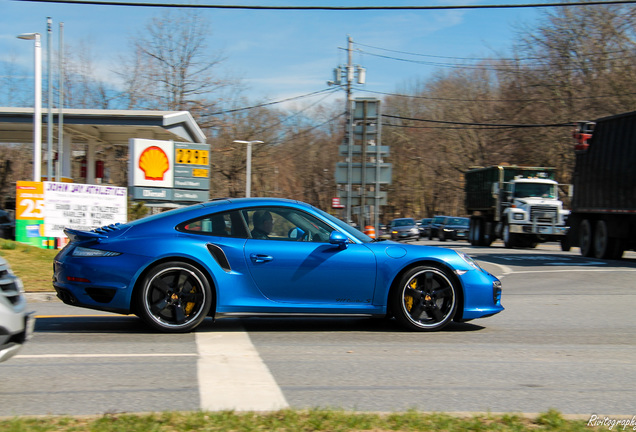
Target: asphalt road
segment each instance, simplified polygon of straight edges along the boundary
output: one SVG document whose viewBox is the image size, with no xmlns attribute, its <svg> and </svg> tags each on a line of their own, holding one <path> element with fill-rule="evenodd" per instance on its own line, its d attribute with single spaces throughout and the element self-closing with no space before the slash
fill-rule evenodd
<svg viewBox="0 0 636 432">
<path fill-rule="evenodd" d="M 427 244 L 461 249 L 476 258 L 482 266 L 502 279 L 505 311 L 493 317 L 451 326 L 439 333 L 407 333 L 392 321 L 379 319 L 337 318 L 278 319 L 266 318 L 207 320 L 194 334 L 156 334 L 135 317 L 120 316 L 66 306 L 57 301 L 31 301 L 30 306 L 38 315 L 35 335 L 18 356 L 0 365 L 0 416 L 54 414 L 93 414 L 174 410 L 225 409 L 239 410 L 319 407 L 381 412 L 411 410 L 456 412 L 541 412 L 554 408 L 566 414 L 636 415 L 636 254 L 630 251 L 622 261 L 605 261 L 580 257 L 577 250 L 562 253 L 557 244 L 540 245 L 537 249 L 473 248 L 462 242 L 421 242 Z"/>
</svg>

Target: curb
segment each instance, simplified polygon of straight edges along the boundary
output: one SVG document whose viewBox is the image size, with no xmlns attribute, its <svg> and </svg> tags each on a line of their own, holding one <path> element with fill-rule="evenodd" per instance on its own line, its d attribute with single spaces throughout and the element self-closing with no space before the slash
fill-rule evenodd
<svg viewBox="0 0 636 432">
<path fill-rule="evenodd" d="M 30 293 L 28 292 L 24 294 L 27 300 L 27 303 L 31 303 L 52 302 L 52 301 L 61 302 L 57 297 L 56 292 L 42 292 Z"/>
</svg>

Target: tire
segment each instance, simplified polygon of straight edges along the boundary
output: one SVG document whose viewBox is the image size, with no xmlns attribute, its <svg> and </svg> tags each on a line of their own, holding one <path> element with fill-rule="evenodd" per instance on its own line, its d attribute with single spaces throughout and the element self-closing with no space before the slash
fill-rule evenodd
<svg viewBox="0 0 636 432">
<path fill-rule="evenodd" d="M 594 233 L 594 257 L 600 259 L 619 259 L 623 253 L 619 239 L 614 238 L 609 236 L 609 229 L 605 219 L 597 221 Z"/>
<path fill-rule="evenodd" d="M 160 331 L 174 333 L 190 332 L 201 323 L 210 311 L 212 303 L 212 292 L 208 281 L 204 274 L 194 266 L 188 263 L 175 261 L 160 264 L 151 269 L 144 279 L 137 293 L 137 308 L 139 316 L 151 326 Z"/>
<path fill-rule="evenodd" d="M 470 245 L 474 246 L 475 245 L 474 226 L 474 222 L 473 218 L 471 218 L 469 223 L 469 227 L 468 232 L 467 239 Z"/>
<path fill-rule="evenodd" d="M 579 240 L 580 252 L 582 256 L 588 257 L 592 257 L 594 254 L 594 250 L 593 231 L 591 222 L 587 219 L 584 219 L 581 223 L 579 227 Z"/>
<path fill-rule="evenodd" d="M 474 235 L 474 246 L 482 246 L 483 238 L 483 231 L 482 233 L 483 226 L 482 219 L 478 218 L 476 219 L 475 220 L 473 237 Z"/>
<path fill-rule="evenodd" d="M 484 221 L 483 226 L 483 233 L 484 233 L 482 242 L 482 246 L 489 247 L 491 246 L 495 239 L 494 230 L 493 230 L 490 222 L 486 221 Z"/>
<path fill-rule="evenodd" d="M 566 235 L 562 237 L 560 241 L 561 249 L 561 250 L 566 252 L 571 250 L 571 243 L 569 237 L 570 236 L 566 234 Z"/>
<path fill-rule="evenodd" d="M 503 237 L 504 245 L 507 248 L 513 248 L 518 244 L 517 239 L 515 234 L 510 232 L 509 224 L 505 223 L 503 228 L 502 237 Z"/>
<path fill-rule="evenodd" d="M 440 230 L 439 232 L 438 239 L 439 241 L 444 242 L 446 241 L 446 238 L 443 230 Z"/>
<path fill-rule="evenodd" d="M 439 331 L 452 321 L 457 309 L 459 288 L 450 276 L 440 268 L 429 266 L 418 266 L 405 273 L 399 283 L 391 293 L 391 309 L 397 321 L 407 329 L 417 331 Z"/>
</svg>

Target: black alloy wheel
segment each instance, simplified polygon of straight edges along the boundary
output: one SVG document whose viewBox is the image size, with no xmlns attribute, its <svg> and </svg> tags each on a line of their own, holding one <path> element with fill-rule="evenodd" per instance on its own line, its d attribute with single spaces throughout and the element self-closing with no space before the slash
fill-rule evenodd
<svg viewBox="0 0 636 432">
<path fill-rule="evenodd" d="M 440 268 L 429 266 L 418 266 L 405 273 L 396 289 L 392 293 L 392 310 L 398 322 L 410 330 L 421 331 L 436 331 L 441 329 L 451 322 L 457 310 L 458 296 L 457 292 L 459 288 L 453 280 Z"/>
<path fill-rule="evenodd" d="M 155 266 L 146 276 L 138 292 L 138 304 L 139 316 L 155 329 L 166 332 L 189 332 L 198 326 L 209 313 L 212 303 L 212 294 L 209 283 L 203 273 L 193 265 L 183 262 L 168 262 Z"/>
</svg>

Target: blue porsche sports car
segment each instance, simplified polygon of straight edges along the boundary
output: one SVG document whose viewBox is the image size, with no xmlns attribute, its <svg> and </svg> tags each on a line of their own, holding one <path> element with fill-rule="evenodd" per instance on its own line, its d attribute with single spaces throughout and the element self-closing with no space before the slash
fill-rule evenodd
<svg viewBox="0 0 636 432">
<path fill-rule="evenodd" d="M 207 317 L 251 315 L 340 315 L 391 316 L 408 329 L 419 331 L 439 330 L 453 320 L 464 321 L 493 315 L 501 311 L 501 282 L 464 254 L 448 249 L 374 240 L 340 220 L 308 204 L 292 200 L 261 198 L 220 199 L 169 211 L 128 223 L 108 226 L 90 231 L 65 230 L 71 242 L 55 257 L 53 283 L 59 298 L 71 305 L 126 314 L 134 313 L 158 330 L 169 332 L 186 332 L 194 329 Z"/>
</svg>

